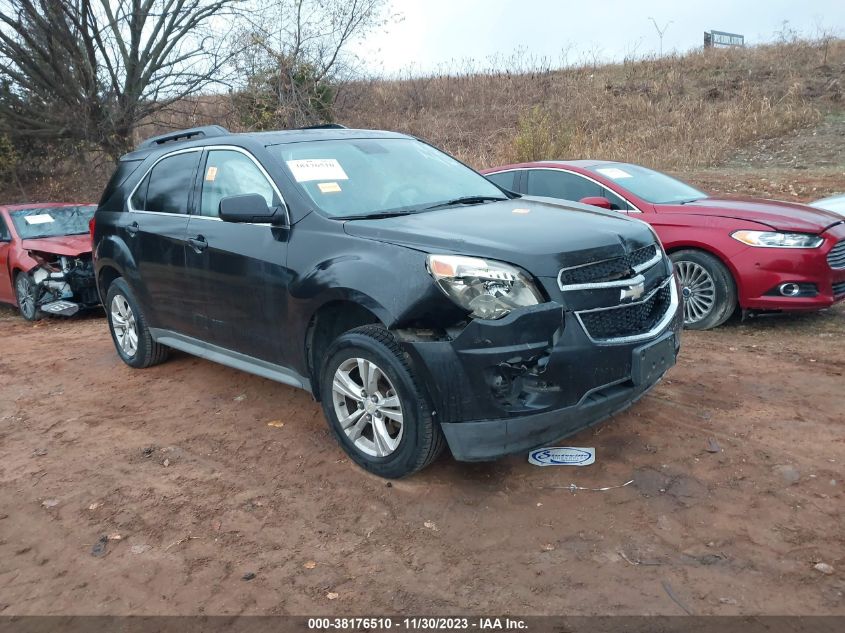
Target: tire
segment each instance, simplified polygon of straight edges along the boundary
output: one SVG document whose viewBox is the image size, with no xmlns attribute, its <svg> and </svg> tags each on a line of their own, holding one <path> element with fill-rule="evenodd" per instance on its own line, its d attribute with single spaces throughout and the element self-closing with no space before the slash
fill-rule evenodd
<svg viewBox="0 0 845 633">
<path fill-rule="evenodd" d="M 126 364 L 134 368 L 145 368 L 162 363 L 168 358 L 169 348 L 154 341 L 149 331 L 145 317 L 135 297 L 123 279 L 119 278 L 112 282 L 108 289 L 106 302 L 104 306 L 111 334 L 117 353 Z"/>
<path fill-rule="evenodd" d="M 684 327 L 693 330 L 708 330 L 719 326 L 729 319 L 737 308 L 737 296 L 736 285 L 730 272 L 717 258 L 702 251 L 689 249 L 675 252 L 670 255 L 681 283 L 684 306 Z"/>
<path fill-rule="evenodd" d="M 26 320 L 32 322 L 40 320 L 44 314 L 37 308 L 38 294 L 38 288 L 29 273 L 19 272 L 15 278 L 15 287 L 16 299 L 21 316 Z"/>
<path fill-rule="evenodd" d="M 326 354 L 320 381 L 323 410 L 335 437 L 353 461 L 369 472 L 385 478 L 401 478 L 420 470 L 435 460 L 445 448 L 445 440 L 439 425 L 432 417 L 432 408 L 424 390 L 391 333 L 381 327 L 369 325 L 354 329 L 338 337 L 330 346 Z M 362 373 L 371 378 L 370 382 L 361 378 Z M 355 386 L 364 388 L 355 394 Z"/>
</svg>

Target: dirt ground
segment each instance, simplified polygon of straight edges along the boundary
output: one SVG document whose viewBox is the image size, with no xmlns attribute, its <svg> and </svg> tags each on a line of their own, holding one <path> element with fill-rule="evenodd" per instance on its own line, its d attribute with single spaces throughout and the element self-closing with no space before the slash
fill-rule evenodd
<svg viewBox="0 0 845 633">
<path fill-rule="evenodd" d="M 413 478 L 387 484 L 352 465 L 330 436 L 319 407 L 303 392 L 178 353 L 162 366 L 138 372 L 123 365 L 115 354 L 103 318 L 50 319 L 32 326 L 5 309 L 0 318 L 0 614 L 390 614 L 394 613 L 643 614 L 845 614 L 845 532 L 842 528 L 845 479 L 845 308 L 819 314 L 759 319 L 704 333 L 686 333 L 680 363 L 655 390 L 631 410 L 565 443 L 596 448 L 596 464 L 581 468 L 540 468 L 529 465 L 524 454 L 484 464 L 459 464 L 447 456 Z M 618 486 L 633 479 L 633 485 L 604 491 L 569 490 L 570 483 L 586 488 Z M 102 557 L 91 555 L 101 536 L 109 537 Z M 814 569 L 819 561 L 833 567 L 832 575 Z"/>
</svg>

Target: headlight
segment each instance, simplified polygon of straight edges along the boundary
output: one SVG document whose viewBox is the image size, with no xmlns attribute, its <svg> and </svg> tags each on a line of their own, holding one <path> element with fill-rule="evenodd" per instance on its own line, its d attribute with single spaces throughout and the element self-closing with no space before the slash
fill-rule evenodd
<svg viewBox="0 0 845 633">
<path fill-rule="evenodd" d="M 458 305 L 471 312 L 471 316 L 481 319 L 497 319 L 507 315 L 515 308 L 536 305 L 544 301 L 543 297 L 525 273 L 516 267 L 500 262 L 469 257 L 446 255 L 429 255 L 427 259 L 427 268 L 439 287 Z"/>
<path fill-rule="evenodd" d="M 774 248 L 816 248 L 824 242 L 823 238 L 817 235 L 801 233 L 771 232 L 744 230 L 732 232 L 731 236 L 735 239 L 750 246 Z"/>
</svg>

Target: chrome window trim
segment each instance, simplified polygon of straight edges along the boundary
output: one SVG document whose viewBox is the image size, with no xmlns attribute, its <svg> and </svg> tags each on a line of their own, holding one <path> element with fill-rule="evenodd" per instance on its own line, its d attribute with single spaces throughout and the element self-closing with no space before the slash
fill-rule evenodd
<svg viewBox="0 0 845 633">
<path fill-rule="evenodd" d="M 195 152 L 202 152 L 204 148 L 183 148 L 165 154 L 161 156 L 145 171 L 143 175 L 132 189 L 126 199 L 126 207 L 129 212 L 140 213 L 154 214 L 172 216 L 188 216 L 188 213 L 180 213 L 160 212 L 141 210 L 135 209 L 132 204 L 132 199 L 140 186 L 149 175 L 152 170 L 163 160 L 170 157 L 181 154 L 185 154 Z"/>
<path fill-rule="evenodd" d="M 561 269 L 557 276 L 558 286 L 562 292 L 577 290 L 608 288 L 618 287 L 635 284 L 644 281 L 643 275 L 639 274 L 659 263 L 663 257 L 663 251 L 655 241 L 656 255 L 649 260 L 632 268 L 637 275 L 626 279 L 603 282 L 590 282 L 586 283 L 565 285 L 561 283 L 561 275 L 567 271 L 608 261 L 617 258 L 610 258 L 580 265 Z"/>
<path fill-rule="evenodd" d="M 197 217 L 222 221 L 219 217 L 211 218 L 195 213 L 179 213 L 159 212 L 133 209 L 131 201 L 141 183 L 145 180 L 158 163 L 165 159 L 176 155 L 194 152 L 213 151 L 235 151 L 248 157 L 256 166 L 268 182 L 280 201 L 285 213 L 286 225 L 291 226 L 289 209 L 283 196 L 277 185 L 264 167 L 252 153 L 240 147 L 231 145 L 208 145 L 206 146 L 178 149 L 162 155 L 146 170 L 127 197 L 126 203 L 128 212 L 176 216 Z M 268 223 L 244 223 L 263 226 L 272 226 Z"/>
<path fill-rule="evenodd" d="M 632 208 L 629 210 L 617 210 L 617 212 L 624 213 L 643 213 L 640 209 L 624 196 L 615 191 L 611 190 L 608 186 L 590 177 L 580 173 L 572 171 L 563 167 L 522 167 L 504 171 L 513 171 L 526 170 L 524 171 L 538 170 L 562 172 L 580 177 L 593 183 L 605 189 L 607 189 L 626 202 Z M 567 200 L 561 197 L 556 199 Z M 526 192 L 525 195 L 533 195 Z M 571 201 L 576 203 L 579 201 Z"/>
<path fill-rule="evenodd" d="M 679 297 L 674 273 L 645 297 L 637 301 L 604 308 L 597 308 L 578 311 L 574 313 L 577 320 L 585 334 L 591 342 L 597 345 L 614 345 L 630 343 L 653 338 L 661 333 L 668 326 L 675 315 L 679 302 Z M 580 315 L 589 313 L 612 310 L 629 307 L 646 302 L 667 285 L 670 284 L 670 304 L 666 312 L 659 322 L 647 332 L 630 336 L 601 339 L 594 338 L 589 332 Z"/>
</svg>

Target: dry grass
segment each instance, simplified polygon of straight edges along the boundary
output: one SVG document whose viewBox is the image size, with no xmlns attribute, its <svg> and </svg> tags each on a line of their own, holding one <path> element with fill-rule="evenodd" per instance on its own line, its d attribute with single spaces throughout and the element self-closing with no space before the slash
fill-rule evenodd
<svg viewBox="0 0 845 633">
<path fill-rule="evenodd" d="M 677 172 L 717 165 L 729 159 L 739 147 L 761 138 L 776 138 L 800 127 L 815 125 L 824 113 L 845 109 L 842 96 L 845 79 L 845 39 L 822 42 L 799 42 L 734 50 L 718 49 L 656 59 L 608 65 L 583 65 L 560 70 L 474 72 L 470 69 L 427 77 L 363 81 L 343 86 L 336 105 L 336 119 L 351 127 L 400 130 L 424 138 L 478 168 L 519 160 L 561 158 L 601 158 L 631 161 Z M 76 154 L 72 159 L 51 161 L 46 168 L 22 177 L 25 192 L 8 182 L 0 184 L 0 201 L 60 199 L 96 200 L 112 169 L 96 156 Z M 137 130 L 140 138 L 168 129 L 216 123 L 240 132 L 239 119 L 228 94 L 183 100 Z M 507 61 L 511 68 L 525 68 L 515 57 Z"/>
<path fill-rule="evenodd" d="M 338 119 L 351 126 L 403 130 L 427 139 L 477 167 L 524 159 L 585 157 L 629 160 L 663 168 L 683 168 L 716 164 L 729 157 L 730 151 L 760 137 L 777 137 L 798 127 L 814 124 L 824 110 L 840 107 L 845 79 L 845 41 L 837 40 L 828 44 L 805 42 L 737 50 L 718 49 L 652 60 L 515 74 L 506 71 L 481 74 L 442 75 L 401 80 L 363 82 L 348 87 L 338 105 Z"/>
</svg>

